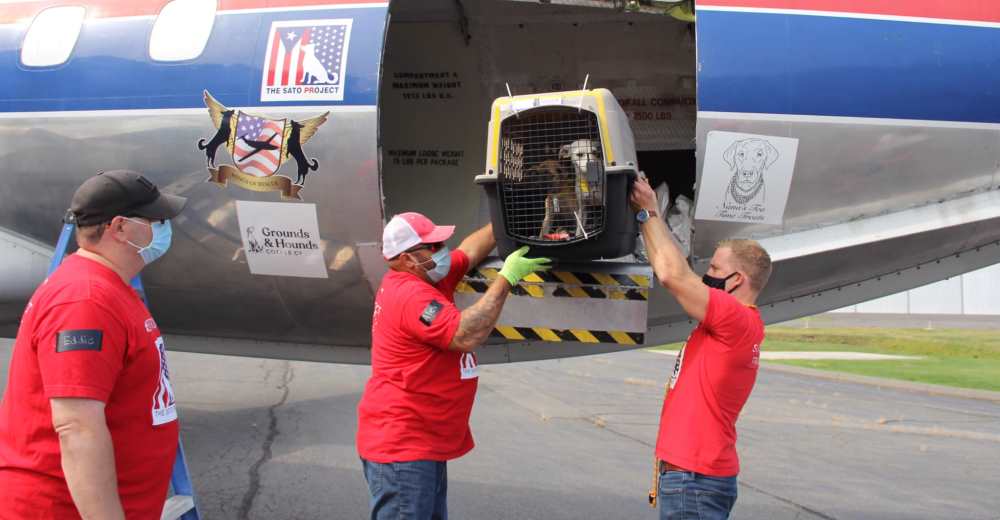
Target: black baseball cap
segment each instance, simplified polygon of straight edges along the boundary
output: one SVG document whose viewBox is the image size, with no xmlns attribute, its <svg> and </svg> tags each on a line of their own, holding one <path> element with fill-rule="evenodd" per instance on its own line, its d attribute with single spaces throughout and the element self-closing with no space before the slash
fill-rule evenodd
<svg viewBox="0 0 1000 520">
<path fill-rule="evenodd" d="M 187 198 L 160 192 L 155 184 L 136 172 L 128 170 L 113 170 L 100 173 L 88 179 L 76 190 L 66 217 L 66 222 L 84 226 L 100 224 L 111 220 L 116 216 L 135 216 L 153 220 L 164 220 L 173 218 L 179 214 L 186 205 Z"/>
</svg>

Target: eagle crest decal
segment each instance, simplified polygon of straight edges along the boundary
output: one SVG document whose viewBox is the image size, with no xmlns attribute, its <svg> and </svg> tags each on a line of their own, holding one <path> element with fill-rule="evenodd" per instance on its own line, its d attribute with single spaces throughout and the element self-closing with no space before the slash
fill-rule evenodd
<svg viewBox="0 0 1000 520">
<path fill-rule="evenodd" d="M 203 96 L 213 124 L 218 130 L 210 140 L 200 139 L 197 144 L 199 150 L 205 151 L 209 178 L 205 180 L 224 188 L 229 182 L 245 189 L 261 192 L 279 191 L 283 199 L 303 200 L 299 192 L 303 189 L 307 174 L 319 169 L 319 160 L 307 158 L 302 146 L 314 136 L 318 128 L 326 122 L 329 112 L 301 121 L 287 119 L 270 119 L 227 108 L 218 101 L 206 90 Z M 290 158 L 294 159 L 297 166 L 297 175 L 294 181 L 289 177 L 277 174 L 278 170 Z M 226 164 L 216 167 L 216 154 L 220 145 L 224 145 L 231 154 L 233 165 Z"/>
</svg>

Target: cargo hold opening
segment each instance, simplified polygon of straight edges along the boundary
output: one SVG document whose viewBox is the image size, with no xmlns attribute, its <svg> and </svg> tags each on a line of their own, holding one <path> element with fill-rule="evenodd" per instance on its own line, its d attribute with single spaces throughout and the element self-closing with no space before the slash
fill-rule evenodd
<svg viewBox="0 0 1000 520">
<path fill-rule="evenodd" d="M 587 88 L 608 88 L 628 115 L 636 144 L 638 166 L 656 186 L 664 184 L 673 208 L 680 196 L 693 201 L 695 173 L 696 74 L 694 25 L 664 14 L 628 13 L 606 7 L 541 4 L 507 0 L 398 0 L 391 3 L 379 95 L 380 166 L 385 218 L 404 211 L 419 211 L 444 224 L 455 224 L 457 239 L 490 221 L 486 198 L 473 179 L 484 170 L 490 106 L 495 98 L 507 95 L 508 84 L 513 95 L 580 89 L 587 77 Z"/>
</svg>

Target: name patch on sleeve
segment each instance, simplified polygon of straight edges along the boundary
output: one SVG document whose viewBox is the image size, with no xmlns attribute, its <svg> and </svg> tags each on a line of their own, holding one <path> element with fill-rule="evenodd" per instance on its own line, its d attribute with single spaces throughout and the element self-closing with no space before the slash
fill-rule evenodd
<svg viewBox="0 0 1000 520">
<path fill-rule="evenodd" d="M 59 353 L 73 351 L 85 350 L 100 351 L 102 346 L 102 331 L 93 329 L 82 329 L 80 330 L 69 330 L 61 331 L 57 334 L 56 345 L 56 352 Z"/>
<path fill-rule="evenodd" d="M 420 321 L 427 326 L 431 325 L 441 309 L 444 308 L 442 304 L 436 301 L 432 300 L 424 309 L 420 317 Z"/>
</svg>

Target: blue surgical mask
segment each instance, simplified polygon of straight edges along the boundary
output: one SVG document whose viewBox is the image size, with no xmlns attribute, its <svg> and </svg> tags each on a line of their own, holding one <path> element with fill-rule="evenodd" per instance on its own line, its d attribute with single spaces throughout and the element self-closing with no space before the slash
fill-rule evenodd
<svg viewBox="0 0 1000 520">
<path fill-rule="evenodd" d="M 172 229 L 169 220 L 148 224 L 139 220 L 127 219 L 132 222 L 138 223 L 150 226 L 152 230 L 152 239 L 147 246 L 142 247 L 129 241 L 126 242 L 138 249 L 138 253 L 141 257 L 146 265 L 148 265 L 164 255 L 171 245 Z"/>
<path fill-rule="evenodd" d="M 451 263 L 450 251 L 447 246 L 443 246 L 440 250 L 433 254 L 430 260 L 435 263 L 435 268 L 426 271 L 428 277 L 433 283 L 437 283 L 446 277 L 450 271 Z"/>
</svg>

